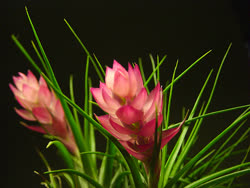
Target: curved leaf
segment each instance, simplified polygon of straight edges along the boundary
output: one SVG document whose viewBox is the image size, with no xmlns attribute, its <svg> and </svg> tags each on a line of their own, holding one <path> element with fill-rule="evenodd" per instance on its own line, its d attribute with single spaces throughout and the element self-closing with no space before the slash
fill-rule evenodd
<svg viewBox="0 0 250 188">
<path fill-rule="evenodd" d="M 76 175 L 84 179 L 92 185 L 97 188 L 103 188 L 99 183 L 89 176 L 85 174 L 75 170 L 69 169 L 62 169 L 60 170 L 56 170 L 45 172 L 43 173 L 46 174 L 50 174 L 63 173 L 67 173 L 71 174 Z"/>
</svg>

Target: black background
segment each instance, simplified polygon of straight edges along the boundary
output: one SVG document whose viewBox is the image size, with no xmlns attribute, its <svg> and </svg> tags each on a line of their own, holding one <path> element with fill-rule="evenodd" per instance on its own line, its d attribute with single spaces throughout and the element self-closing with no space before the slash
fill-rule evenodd
<svg viewBox="0 0 250 188">
<path fill-rule="evenodd" d="M 8 87 L 8 83 L 12 82 L 12 75 L 17 75 L 17 72 L 25 72 L 29 69 L 36 72 L 11 40 L 11 34 L 15 34 L 34 59 L 39 62 L 29 40 L 35 40 L 23 6 L 27 5 L 29 12 L 45 50 L 55 72 L 57 78 L 64 92 L 68 95 L 69 91 L 68 87 L 69 75 L 73 73 L 77 104 L 83 106 L 84 73 L 86 56 L 63 20 L 65 17 L 75 30 L 90 52 L 95 53 L 102 65 L 111 66 L 114 58 L 127 68 L 127 62 L 137 62 L 138 57 L 142 57 L 146 76 L 151 73 L 149 54 L 162 56 L 166 54 L 167 58 L 161 69 L 161 84 L 165 85 L 166 80 L 170 80 L 177 59 L 179 59 L 179 65 L 177 71 L 177 75 L 208 50 L 214 50 L 174 86 L 174 90 L 170 123 L 181 122 L 181 107 L 191 108 L 199 91 L 209 72 L 213 67 L 215 71 L 206 92 L 211 90 L 213 80 L 222 58 L 231 41 L 233 44 L 222 71 L 209 111 L 213 111 L 249 103 L 249 66 L 247 42 L 249 33 L 248 23 L 247 1 L 179 1 L 160 1 L 148 2 L 138 1 L 131 3 L 112 2 L 86 1 L 73 2 L 41 0 L 30 0 L 28 1 L 8 1 L 7 24 L 6 23 L 7 34 L 4 34 L 4 38 L 7 42 L 7 71 L 3 72 L 8 74 L 4 80 L 4 88 L 7 92 L 2 107 L 7 101 L 7 117 L 8 139 L 3 142 L 7 149 L 8 172 L 7 187 L 39 187 L 40 177 L 34 174 L 34 170 L 41 172 L 46 170 L 35 150 L 36 147 L 45 154 L 53 169 L 62 167 L 54 148 L 45 149 L 48 140 L 44 139 L 41 135 L 30 131 L 20 125 L 21 118 L 17 116 L 13 109 L 18 105 Z M 239 115 L 240 111 L 236 111 L 206 119 L 201 130 L 198 144 L 191 153 L 195 153 L 223 130 Z M 92 66 L 90 72 L 95 88 L 99 82 Z M 98 134 L 98 150 L 103 150 L 103 137 Z M 240 146 L 245 149 L 249 143 L 248 139 Z M 203 101 L 207 99 L 205 94 Z M 97 110 L 97 114 L 103 113 Z M 246 129 L 246 125 L 242 132 Z M 240 160 L 244 157 L 240 156 Z"/>
</svg>

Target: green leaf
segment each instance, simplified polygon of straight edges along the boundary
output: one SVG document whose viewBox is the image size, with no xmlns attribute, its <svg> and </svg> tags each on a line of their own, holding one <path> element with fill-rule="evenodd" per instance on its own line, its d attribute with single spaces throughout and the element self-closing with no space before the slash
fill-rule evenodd
<svg viewBox="0 0 250 188">
<path fill-rule="evenodd" d="M 102 67 L 101 69 L 101 73 L 100 71 L 100 70 L 99 70 L 101 66 L 100 65 L 98 62 L 99 68 L 97 67 L 96 63 L 91 55 L 87 49 L 78 36 L 71 26 L 67 21 L 68 20 L 64 19 L 65 22 L 68 27 L 79 43 L 87 55 L 88 57 L 89 55 L 90 60 L 92 63 L 102 83 L 103 81 L 104 83 L 103 75 L 101 74 L 102 70 Z"/>
<path fill-rule="evenodd" d="M 62 157 L 68 168 L 73 169 L 74 169 L 74 164 L 72 160 L 72 156 L 63 144 L 59 141 L 50 141 L 47 146 L 46 148 L 50 147 L 51 145 L 55 145 L 58 149 Z"/>
<path fill-rule="evenodd" d="M 69 84 L 70 96 L 71 99 L 75 104 L 74 91 L 73 87 L 74 89 L 73 84 L 73 75 L 71 75 L 70 78 Z M 75 108 L 73 108 L 73 112 L 75 121 L 78 125 L 79 127 L 80 125 L 80 124 L 77 112 Z"/>
<path fill-rule="evenodd" d="M 250 108 L 249 109 L 250 105 L 249 103 L 248 105 L 244 105 L 231 108 L 221 110 L 213 112 L 208 113 L 201 115 L 198 116 L 185 121 L 185 124 L 188 124 L 192 122 L 198 120 L 196 119 L 201 119 L 207 117 L 219 114 L 232 111 L 241 109 L 246 108 L 248 107 L 247 112 Z M 182 122 L 179 122 L 177 123 L 170 126 L 169 125 L 169 129 L 172 128 L 178 127 L 181 123 Z M 164 130 L 166 130 L 165 128 Z"/>
<path fill-rule="evenodd" d="M 41 152 L 37 150 L 37 152 L 42 160 L 46 167 L 49 172 L 51 171 L 51 168 L 48 162 L 44 156 Z M 56 182 L 55 178 L 51 173 L 50 176 L 49 174 L 50 182 L 49 184 L 46 180 L 46 183 L 50 186 L 54 188 L 57 188 L 58 186 Z"/>
<path fill-rule="evenodd" d="M 144 87 L 146 87 L 151 80 L 153 76 L 155 81 L 155 85 L 157 84 L 156 79 L 156 74 L 155 74 L 158 69 L 159 71 L 159 68 L 162 64 L 166 58 L 167 57 L 166 54 L 155 68 L 155 66 L 154 61 L 151 59 L 153 70 L 152 72 L 146 81 L 144 81 Z M 144 75 L 142 67 L 141 61 L 139 61 L 140 70 L 143 74 Z M 145 75 L 144 78 L 145 80 Z"/>
<path fill-rule="evenodd" d="M 95 130 L 92 124 L 90 122 L 89 124 L 89 145 L 90 151 L 95 152 L 96 150 L 96 143 L 95 134 Z M 92 105 L 92 103 L 88 102 L 89 103 L 88 106 L 88 112 L 90 117 L 93 118 Z M 96 167 L 96 156 L 94 155 L 92 155 L 93 162 L 94 164 L 92 165 Z M 89 92 L 88 93 L 89 99 L 91 102 L 92 98 L 92 93 L 91 95 L 90 89 L 88 89 Z M 89 88 L 91 88 L 92 84 L 91 80 L 89 77 L 88 82 Z"/>
<path fill-rule="evenodd" d="M 210 186 L 214 187 L 214 186 L 229 180 L 233 178 L 234 178 L 245 175 L 246 174 L 250 174 L 250 169 L 248 169 L 250 168 L 238 171 L 228 174 L 224 176 L 222 176 L 218 178 L 214 179 L 199 186 L 196 188 L 203 188 L 212 187 Z M 240 185 L 240 187 L 244 187 L 248 185 L 243 186 L 245 185 Z"/>
<path fill-rule="evenodd" d="M 207 52 L 199 58 L 192 64 L 184 71 L 176 78 L 175 79 L 173 83 L 170 84 L 173 84 L 177 81 L 183 76 L 195 65 L 202 59 L 212 51 L 213 50 L 210 50 Z M 171 85 L 168 85 L 163 91 L 164 94 L 169 88 L 170 90 Z"/>
<path fill-rule="evenodd" d="M 37 42 L 46 66 L 45 70 L 48 70 L 48 75 L 50 79 L 49 80 L 42 72 L 38 72 L 45 78 L 46 77 L 47 79 L 44 79 L 48 82 L 51 82 L 54 87 L 53 88 L 57 90 L 58 97 L 60 100 L 65 113 L 65 115 L 70 125 L 77 144 L 80 151 L 81 152 L 86 151 L 87 147 L 84 141 L 81 129 L 79 125 L 77 125 L 69 108 L 67 104 L 63 98 L 59 93 L 61 93 L 61 90 L 59 86 L 51 66 L 49 61 L 46 55 L 38 36 L 30 17 L 28 12 L 27 7 L 25 7 L 27 16 L 29 20 L 31 26 L 35 37 Z M 87 173 L 89 173 L 92 177 L 96 178 L 96 175 L 93 168 L 91 167 L 91 163 L 89 158 L 83 158 L 82 161 L 84 163 L 84 167 Z M 30 59 L 33 66 L 34 64 L 36 69 L 37 67 L 35 63 L 33 63 L 32 59 Z M 25 52 L 25 54 L 29 54 L 22 47 L 23 52 Z M 19 47 L 21 47 L 20 44 Z"/>
<path fill-rule="evenodd" d="M 144 86 L 149 94 L 149 89 L 148 88 L 146 83 L 145 85 L 146 81 L 144 71 L 142 63 L 142 59 L 140 57 L 138 60 L 139 67 L 141 74 L 144 85 Z"/>
<path fill-rule="evenodd" d="M 69 169 L 59 169 L 61 170 L 56 170 L 44 172 L 44 174 L 51 174 L 64 173 L 68 173 L 74 175 L 76 175 L 84 179 L 89 183 L 95 187 L 98 188 L 103 188 L 100 184 L 91 177 L 86 174 L 80 172 L 75 170 Z"/>
<path fill-rule="evenodd" d="M 234 166 L 220 171 L 209 175 L 202 178 L 184 187 L 187 188 L 196 188 L 200 186 L 200 187 L 204 187 L 206 185 L 201 185 L 209 181 L 213 180 L 215 181 L 214 179 L 219 177 L 222 176 L 226 175 L 226 174 L 231 172 L 232 171 L 239 169 L 239 168 L 248 167 L 250 166 L 250 162 Z M 244 171 L 245 173 L 249 173 L 250 171 L 250 169 L 245 169 Z M 226 179 L 230 179 L 229 178 L 227 175 L 226 178 L 224 176 L 223 181 Z M 207 185 L 206 187 L 208 187 Z"/>
<path fill-rule="evenodd" d="M 115 176 L 116 177 L 112 180 L 111 185 L 110 187 L 113 188 L 118 188 L 122 187 L 122 184 L 125 176 L 130 174 L 130 172 L 126 171 L 122 172 L 120 172 L 119 175 Z"/>
<path fill-rule="evenodd" d="M 250 112 L 243 114 L 238 118 L 229 126 L 222 132 L 216 137 L 208 144 L 196 155 L 178 172 L 176 174 L 169 182 L 165 187 L 170 187 L 175 183 L 177 182 L 180 177 L 196 163 L 208 149 L 209 149 L 216 143 L 227 133 L 239 123 L 242 121 L 244 121 L 250 114 Z"/>
<path fill-rule="evenodd" d="M 103 159 L 100 170 L 99 177 L 99 182 L 105 187 L 110 187 L 111 179 L 112 181 L 113 171 L 113 165 L 114 159 L 109 157 L 106 157 L 106 155 Z M 108 139 L 107 142 L 106 154 L 110 156 L 115 156 L 116 152 L 116 149 L 114 144 Z"/>
<path fill-rule="evenodd" d="M 85 72 L 84 87 L 85 85 L 84 93 L 85 91 L 84 96 L 84 110 L 86 113 L 90 113 L 88 111 L 88 104 L 89 98 L 88 100 L 89 93 L 88 80 L 89 64 L 89 56 L 87 56 L 86 65 Z M 87 119 L 85 117 L 84 119 L 84 136 L 85 140 L 89 140 L 89 134 L 90 136 L 89 127 L 89 123 Z M 88 141 L 87 143 L 88 151 L 90 148 L 89 142 Z"/>
<path fill-rule="evenodd" d="M 166 185 L 167 182 L 173 166 L 177 158 L 177 156 L 184 141 L 184 139 L 186 135 L 188 128 L 186 125 L 183 129 L 181 134 L 176 144 L 175 145 L 175 146 L 170 155 L 168 158 L 168 159 L 164 167 L 161 168 L 164 168 L 164 173 L 161 175 L 165 178 L 162 179 L 164 180 L 163 185 Z"/>
<path fill-rule="evenodd" d="M 168 104 L 165 118 L 164 117 L 164 121 L 165 127 L 163 128 L 167 129 L 169 124 L 170 110 L 172 97 L 173 87 L 174 86 L 173 83 L 178 64 L 178 59 L 176 63 L 176 64 L 172 77 L 171 88 L 169 93 Z M 161 165 L 163 167 L 165 165 L 166 161 L 167 145 L 162 148 L 162 157 L 161 162 L 162 160 Z M 160 187 L 161 186 L 163 182 L 167 181 L 165 178 L 163 181 L 163 177 L 168 177 L 168 175 L 164 175 L 166 176 L 160 176 L 159 183 Z M 161 174 L 165 174 L 165 170 L 166 170 L 165 168 L 161 168 Z"/>
<path fill-rule="evenodd" d="M 214 166 L 213 164 L 213 168 L 210 170 L 209 174 L 215 172 L 220 164 L 228 157 L 229 157 L 232 152 L 236 146 L 244 140 L 247 136 L 250 131 L 250 127 L 249 129 L 246 129 L 248 130 L 243 133 L 245 134 L 241 134 L 243 135 L 234 143 L 232 148 L 227 152 L 225 153 L 223 157 L 220 158 L 220 162 L 219 160 Z M 238 127 L 240 127 L 247 121 L 245 121 Z"/>
<path fill-rule="evenodd" d="M 94 53 L 93 55 L 94 57 L 103 75 L 105 78 L 105 72 L 101 64 L 95 55 Z"/>
<path fill-rule="evenodd" d="M 157 70 L 155 68 L 155 62 L 153 57 L 152 54 L 149 54 L 149 56 L 151 61 L 152 67 L 153 72 L 154 71 L 153 77 L 154 79 L 154 83 L 156 87 L 157 82 L 156 75 L 156 71 L 153 70 Z"/>
</svg>

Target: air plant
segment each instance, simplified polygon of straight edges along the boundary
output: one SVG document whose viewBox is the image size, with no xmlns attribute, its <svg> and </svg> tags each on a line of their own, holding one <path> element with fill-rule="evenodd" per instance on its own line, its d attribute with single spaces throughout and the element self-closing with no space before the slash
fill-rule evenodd
<svg viewBox="0 0 250 188">
<path fill-rule="evenodd" d="M 178 123 L 170 123 L 171 102 L 174 85 L 198 63 L 212 51 L 207 52 L 195 61 L 182 73 L 176 76 L 177 62 L 170 83 L 163 87 L 160 78 L 160 69 L 167 56 L 162 58 L 158 56 L 156 61 L 150 56 L 153 69 L 149 77 L 145 77 L 141 58 L 137 63 L 128 64 L 128 70 L 115 60 L 112 68 L 107 67 L 105 72 L 100 62 L 86 48 L 69 23 L 65 20 L 66 24 L 87 55 L 85 74 L 84 108 L 80 107 L 74 100 L 73 81 L 70 77 L 70 97 L 66 96 L 60 87 L 26 8 L 27 15 L 38 46 L 32 42 L 35 51 L 42 65 L 42 69 L 35 62 L 16 37 L 12 34 L 12 39 L 31 64 L 40 75 L 39 82 L 32 72 L 28 71 L 27 75 L 20 73 L 18 77 L 13 77 L 14 85 L 10 84 L 10 87 L 22 109 L 15 109 L 18 115 L 33 125 L 22 123 L 25 127 L 46 135 L 51 139 L 47 146 L 55 145 L 60 153 L 67 167 L 63 169 L 52 169 L 43 155 L 39 152 L 48 169 L 44 174 L 43 184 L 48 187 L 61 187 L 59 179 L 65 179 L 69 187 L 147 187 L 165 187 L 185 188 L 208 187 L 228 187 L 233 186 L 236 178 L 250 173 L 250 163 L 246 161 L 250 147 L 242 152 L 240 152 L 242 160 L 239 164 L 222 170 L 221 165 L 225 159 L 238 152 L 234 152 L 238 145 L 248 137 L 250 127 L 234 142 L 232 141 L 239 129 L 245 126 L 250 114 L 250 108 L 249 104 L 211 112 L 207 112 L 217 84 L 221 70 L 232 44 L 229 45 L 217 71 L 213 85 L 207 101 L 201 105 L 201 97 L 204 93 L 213 71 L 209 72 L 192 108 L 183 113 L 183 118 Z M 236 110 L 242 110 L 241 114 L 224 130 L 195 155 L 191 156 L 190 151 L 197 146 L 197 138 L 204 118 Z M 96 144 L 95 131 L 99 131 L 106 140 L 106 152 L 96 151 Z M 93 86 L 91 81 L 92 77 L 88 74 L 90 65 L 93 65 L 100 80 L 99 87 Z M 93 111 L 92 105 L 98 105 L 104 112 L 100 115 Z M 150 91 L 147 85 L 154 79 L 155 88 Z M 83 126 L 79 120 L 79 114 L 84 118 Z M 214 147 L 219 140 L 222 144 L 218 148 Z M 173 145 L 172 149 L 167 148 L 168 144 Z M 174 137 L 176 138 L 176 142 L 169 141 Z M 96 161 L 100 159 L 100 166 Z"/>
</svg>

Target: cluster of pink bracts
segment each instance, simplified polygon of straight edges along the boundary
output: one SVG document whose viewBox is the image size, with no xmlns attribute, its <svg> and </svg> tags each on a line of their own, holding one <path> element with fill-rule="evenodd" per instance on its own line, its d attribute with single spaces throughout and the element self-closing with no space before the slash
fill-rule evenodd
<svg viewBox="0 0 250 188">
<path fill-rule="evenodd" d="M 155 125 L 157 121 L 159 127 L 162 122 L 162 89 L 159 82 L 149 95 L 143 84 L 141 74 L 137 64 L 133 67 L 128 63 L 128 72 L 115 60 L 112 68 L 107 67 L 106 72 L 105 83 L 100 83 L 99 88 L 91 88 L 91 91 L 97 103 L 108 115 L 96 116 L 99 121 L 106 130 L 116 138 L 117 138 L 127 151 L 136 158 L 146 163 L 153 155 Z M 20 105 L 24 108 L 22 109 L 15 109 L 20 116 L 26 120 L 33 121 L 40 125 L 33 126 L 25 125 L 30 129 L 44 134 L 48 134 L 54 136 L 58 139 L 73 153 L 77 150 L 73 135 L 65 117 L 64 112 L 59 99 L 56 98 L 54 92 L 50 91 L 43 77 L 38 81 L 29 70 L 27 76 L 19 72 L 19 77 L 13 77 L 15 87 L 10 83 L 10 87 Z M 180 126 L 179 127 L 167 130 L 162 132 L 161 148 L 165 145 L 178 133 Z M 158 121 L 155 120 L 157 116 Z"/>
<path fill-rule="evenodd" d="M 30 129 L 44 134 L 48 134 L 57 138 L 67 147 L 70 152 L 74 153 L 78 150 L 72 133 L 70 127 L 67 122 L 65 117 L 64 112 L 59 99 L 55 96 L 54 92 L 51 92 L 42 76 L 40 77 L 39 82 L 30 70 L 27 75 L 27 76 L 20 72 L 18 77 L 12 77 L 16 87 L 9 83 L 9 85 L 16 99 L 23 108 L 24 109 L 14 109 L 23 119 L 27 120 L 32 121 L 40 125 L 34 125 L 32 126 L 25 124 L 26 127 Z"/>
<path fill-rule="evenodd" d="M 105 83 L 100 83 L 99 88 L 91 88 L 91 92 L 98 104 L 109 115 L 96 116 L 99 121 L 106 130 L 115 137 L 116 137 L 128 152 L 136 158 L 144 162 L 148 162 L 152 156 L 154 145 L 154 137 L 156 122 L 158 122 L 158 127 L 162 122 L 163 117 L 162 114 L 162 89 L 159 82 L 149 95 L 144 86 L 139 68 L 137 64 L 135 64 L 134 69 L 129 63 L 127 72 L 118 62 L 114 60 L 113 67 L 111 70 L 108 66 L 106 70 Z M 167 144 L 179 131 L 180 127 L 170 129 L 162 132 L 161 148 Z M 158 121 L 155 120 L 157 116 Z"/>
</svg>

